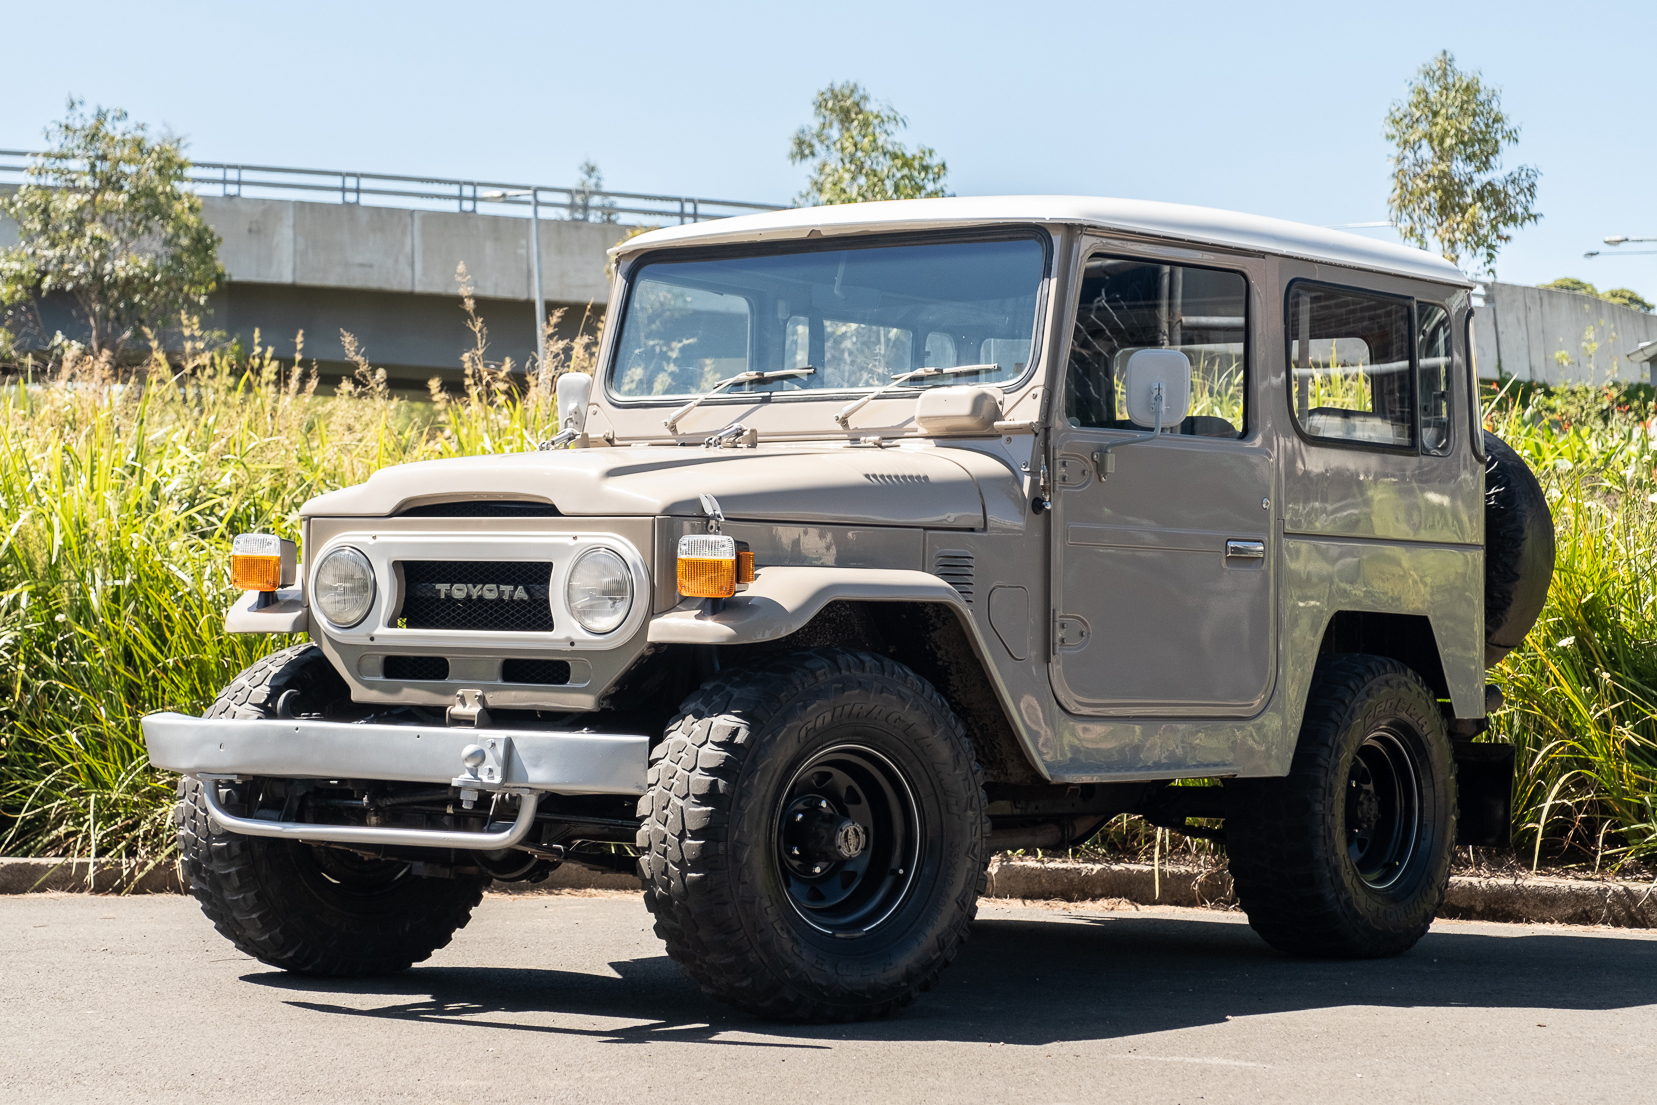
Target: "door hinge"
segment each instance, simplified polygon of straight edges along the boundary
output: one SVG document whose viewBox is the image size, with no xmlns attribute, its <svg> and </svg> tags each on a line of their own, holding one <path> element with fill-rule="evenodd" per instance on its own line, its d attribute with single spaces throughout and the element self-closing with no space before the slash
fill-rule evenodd
<svg viewBox="0 0 1657 1105">
<path fill-rule="evenodd" d="M 1085 644 L 1090 632 L 1087 622 L 1078 616 L 1057 614 L 1054 623 L 1054 649 L 1073 649 Z"/>
<path fill-rule="evenodd" d="M 1089 464 L 1079 456 L 1065 454 L 1055 458 L 1055 475 L 1057 485 L 1061 488 L 1080 488 L 1092 482 L 1092 475 Z"/>
</svg>

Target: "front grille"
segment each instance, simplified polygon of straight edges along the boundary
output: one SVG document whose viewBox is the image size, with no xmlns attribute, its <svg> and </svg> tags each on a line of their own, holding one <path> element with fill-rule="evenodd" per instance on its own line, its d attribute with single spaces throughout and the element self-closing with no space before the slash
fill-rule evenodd
<svg viewBox="0 0 1657 1105">
<path fill-rule="evenodd" d="M 533 518 L 562 516 L 553 504 L 543 502 L 515 500 L 467 500 L 419 505 L 400 512 L 400 517 L 412 517 Z"/>
<path fill-rule="evenodd" d="M 970 552 L 946 549 L 938 552 L 935 557 L 934 574 L 956 589 L 969 604 L 973 601 L 974 591 L 974 556 Z"/>
<path fill-rule="evenodd" d="M 567 661 L 542 659 L 508 658 L 502 664 L 501 681 L 509 683 L 548 685 L 566 685 L 570 682 L 571 666 Z"/>
<path fill-rule="evenodd" d="M 399 627 L 411 629 L 517 632 L 551 632 L 554 626 L 549 603 L 549 582 L 553 564 L 545 562 L 402 561 L 404 595 Z"/>
<path fill-rule="evenodd" d="M 449 678 L 449 660 L 444 657 L 391 655 L 384 658 L 383 671 L 385 679 L 399 681 L 443 681 Z"/>
</svg>

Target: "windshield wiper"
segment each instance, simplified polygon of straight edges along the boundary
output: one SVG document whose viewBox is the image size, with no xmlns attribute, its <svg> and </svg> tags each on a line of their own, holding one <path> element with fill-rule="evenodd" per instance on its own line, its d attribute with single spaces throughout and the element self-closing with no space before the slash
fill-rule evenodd
<svg viewBox="0 0 1657 1105">
<path fill-rule="evenodd" d="M 814 374 L 815 368 L 810 365 L 797 368 L 769 371 L 747 371 L 719 381 L 709 390 L 673 412 L 662 424 L 671 433 L 677 433 L 677 423 L 706 399 L 731 386 L 746 383 L 765 383 L 773 380 Z"/>
<path fill-rule="evenodd" d="M 844 429 L 848 429 L 849 417 L 884 393 L 913 379 L 947 375 L 991 372 L 999 369 L 999 364 L 978 364 L 949 367 L 939 367 L 929 366 L 894 375 L 889 383 L 881 386 L 844 407 L 833 418 Z"/>
</svg>

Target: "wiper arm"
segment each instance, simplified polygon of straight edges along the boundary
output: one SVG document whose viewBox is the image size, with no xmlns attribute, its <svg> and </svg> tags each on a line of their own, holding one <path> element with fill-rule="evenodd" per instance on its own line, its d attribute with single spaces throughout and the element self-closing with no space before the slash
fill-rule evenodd
<svg viewBox="0 0 1657 1105">
<path fill-rule="evenodd" d="M 999 370 L 999 364 L 977 364 L 948 367 L 929 366 L 894 375 L 890 381 L 844 407 L 834 415 L 834 420 L 844 429 L 848 429 L 849 418 L 880 395 L 913 379 L 956 374 L 973 374 Z"/>
<path fill-rule="evenodd" d="M 677 423 L 706 399 L 732 386 L 745 383 L 765 383 L 773 380 L 814 374 L 815 368 L 810 365 L 797 368 L 769 371 L 747 371 L 719 381 L 711 388 L 675 411 L 662 424 L 671 433 L 677 433 Z"/>
</svg>

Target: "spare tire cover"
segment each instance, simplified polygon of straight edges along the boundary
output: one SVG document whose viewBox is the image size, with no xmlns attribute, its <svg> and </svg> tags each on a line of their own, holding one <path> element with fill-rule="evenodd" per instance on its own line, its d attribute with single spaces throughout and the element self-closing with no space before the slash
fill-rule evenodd
<svg viewBox="0 0 1657 1105">
<path fill-rule="evenodd" d="M 1485 478 L 1485 664 L 1492 668 L 1521 643 L 1544 607 L 1554 568 L 1555 536 L 1553 520 L 1544 493 L 1525 460 L 1497 436 L 1487 431 L 1482 435 L 1487 459 Z"/>
</svg>

